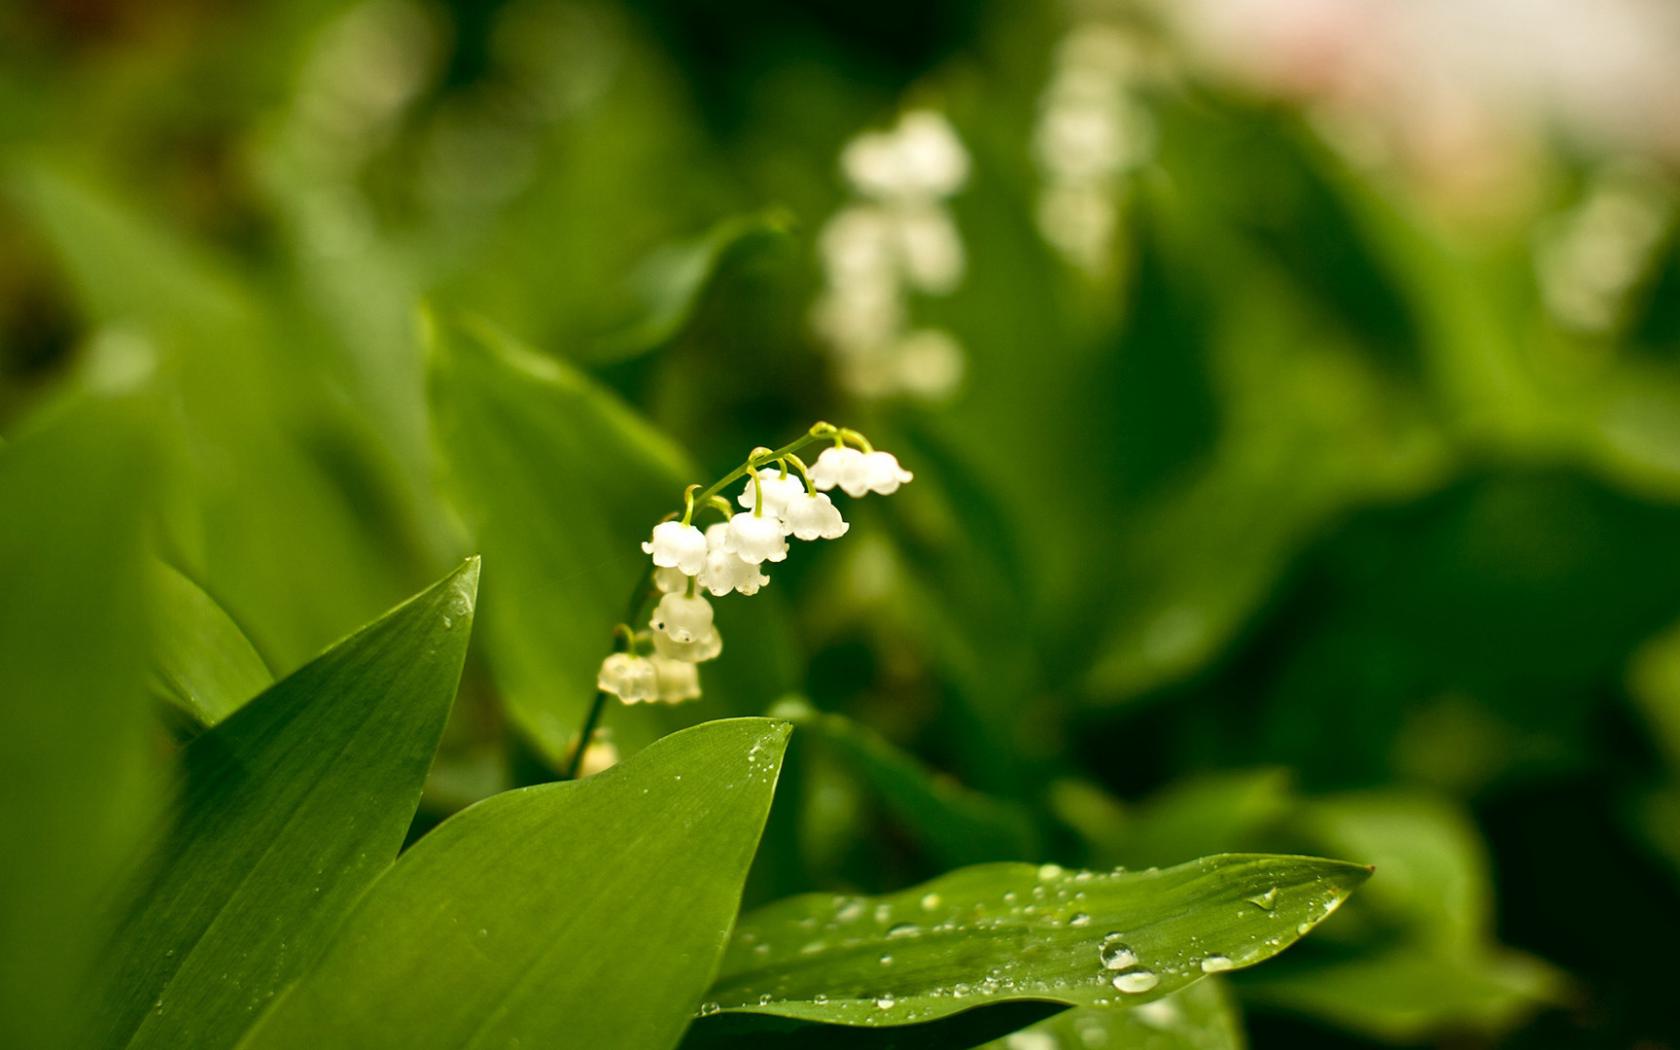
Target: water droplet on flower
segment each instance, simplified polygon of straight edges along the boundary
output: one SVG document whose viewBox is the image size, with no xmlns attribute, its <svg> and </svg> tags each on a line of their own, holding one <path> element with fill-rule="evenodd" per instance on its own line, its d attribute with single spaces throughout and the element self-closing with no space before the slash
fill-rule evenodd
<svg viewBox="0 0 1680 1050">
<path fill-rule="evenodd" d="M 1123 933 L 1111 932 L 1105 936 L 1099 945 L 1099 956 L 1105 968 L 1111 970 L 1122 970 L 1137 964 L 1138 958 L 1129 946 L 1122 942 Z"/>
<path fill-rule="evenodd" d="M 1204 973 L 1211 974 L 1231 970 L 1235 964 L 1229 957 L 1222 955 L 1211 955 L 1201 961 L 1200 968 Z"/>
<path fill-rule="evenodd" d="M 1159 979 L 1153 972 L 1146 970 L 1138 970 L 1121 974 L 1114 977 L 1112 983 L 1116 990 L 1130 994 L 1138 994 L 1146 992 L 1157 986 Z"/>
</svg>

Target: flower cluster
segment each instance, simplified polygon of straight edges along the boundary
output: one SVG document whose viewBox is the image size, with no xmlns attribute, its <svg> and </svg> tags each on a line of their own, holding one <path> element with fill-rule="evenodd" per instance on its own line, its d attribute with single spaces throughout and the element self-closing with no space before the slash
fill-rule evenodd
<svg viewBox="0 0 1680 1050">
<path fill-rule="evenodd" d="M 858 197 L 830 218 L 817 238 L 826 285 L 813 310 L 813 327 L 834 352 L 841 382 L 859 397 L 880 397 L 904 393 L 933 399 L 951 392 L 962 376 L 962 351 L 950 333 L 934 328 L 912 328 L 907 317 L 909 294 L 947 295 L 961 283 L 965 267 L 963 245 L 945 201 L 962 187 L 968 175 L 968 156 L 946 119 L 931 110 L 906 112 L 892 130 L 863 133 L 846 145 L 841 156 L 841 170 Z"/>
<path fill-rule="evenodd" d="M 1148 65 L 1134 36 L 1112 25 L 1094 21 L 1075 26 L 1059 45 L 1051 81 L 1040 98 L 1040 114 L 1034 136 L 1034 151 L 1044 182 L 1038 207 L 1038 223 L 1043 236 L 1073 265 L 1094 278 L 1103 278 L 1112 269 L 1114 241 L 1120 217 L 1116 198 L 1121 176 L 1150 158 L 1154 144 L 1153 119 L 1137 98 L 1136 89 Z"/>
<path fill-rule="evenodd" d="M 715 598 L 734 593 L 751 596 L 770 582 L 766 567 L 787 559 L 790 538 L 807 541 L 839 538 L 850 529 L 828 492 L 837 489 L 855 499 L 871 493 L 889 495 L 913 478 L 891 453 L 874 449 L 861 434 L 818 423 L 803 440 L 781 450 L 757 449 L 744 465 L 696 497 L 697 484 L 687 489 L 683 515 L 658 523 L 641 549 L 652 557 L 652 588 L 660 595 L 643 633 L 621 626 L 626 648 L 607 657 L 601 665 L 596 688 L 627 703 L 654 701 L 677 703 L 701 695 L 697 665 L 720 655 L 722 643 L 706 593 Z M 825 439 L 833 441 L 808 468 L 795 452 L 803 444 Z M 733 506 L 719 492 L 739 478 L 744 484 Z M 693 520 L 708 509 L 726 518 L 701 529 Z"/>
</svg>

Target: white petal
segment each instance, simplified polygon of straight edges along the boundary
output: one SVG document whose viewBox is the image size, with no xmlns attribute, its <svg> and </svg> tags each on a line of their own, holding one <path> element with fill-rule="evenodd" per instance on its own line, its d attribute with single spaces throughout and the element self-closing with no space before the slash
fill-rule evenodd
<svg viewBox="0 0 1680 1050">
<path fill-rule="evenodd" d="M 657 700 L 667 703 L 676 703 L 699 698 L 701 693 L 698 671 L 694 663 L 686 661 L 670 659 L 656 655 L 650 661 L 657 674 Z"/>
<path fill-rule="evenodd" d="M 672 593 L 664 596 L 656 607 L 650 621 L 650 626 L 657 634 L 664 634 L 678 644 L 690 642 L 701 637 L 712 628 L 713 612 L 709 603 L 703 597 Z"/>
<path fill-rule="evenodd" d="M 783 509 L 789 501 L 804 494 L 804 487 L 797 475 L 782 476 L 779 468 L 767 467 L 758 471 L 759 481 L 763 494 L 763 511 L 766 515 L 781 516 Z M 749 477 L 738 499 L 739 505 L 749 511 L 755 507 L 755 486 Z"/>
<path fill-rule="evenodd" d="M 696 575 L 703 566 L 706 549 L 705 537 L 697 527 L 676 521 L 665 521 L 655 526 L 650 540 L 641 544 L 644 552 L 652 555 L 655 566 L 663 568 L 678 568 L 688 575 Z"/>
<path fill-rule="evenodd" d="M 806 497 L 790 503 L 786 513 L 786 520 L 794 536 L 802 540 L 833 539 L 845 534 L 849 527 L 826 493 L 812 493 Z"/>
<path fill-rule="evenodd" d="M 893 454 L 877 450 L 866 454 L 863 459 L 861 477 L 866 490 L 885 495 L 893 493 L 903 484 L 913 480 L 913 474 L 903 469 Z"/>
<path fill-rule="evenodd" d="M 730 520 L 728 538 L 730 549 L 744 561 L 756 565 L 765 561 L 779 562 L 785 559 L 788 547 L 779 518 L 761 517 L 748 512 L 735 514 Z"/>
<path fill-rule="evenodd" d="M 810 469 L 813 484 L 816 489 L 827 491 L 841 485 L 844 478 L 862 458 L 863 453 L 857 449 L 847 446 L 833 446 L 824 449 Z"/>
</svg>

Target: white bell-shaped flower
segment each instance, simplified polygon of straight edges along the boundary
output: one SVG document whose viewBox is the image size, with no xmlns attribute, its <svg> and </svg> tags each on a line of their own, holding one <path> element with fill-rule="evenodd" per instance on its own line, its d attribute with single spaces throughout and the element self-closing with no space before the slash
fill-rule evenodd
<svg viewBox="0 0 1680 1050">
<path fill-rule="evenodd" d="M 652 576 L 655 587 L 663 594 L 677 593 L 686 591 L 690 577 L 677 568 L 665 567 L 655 568 Z"/>
<path fill-rule="evenodd" d="M 810 468 L 813 486 L 819 490 L 830 490 L 838 486 L 852 495 L 862 495 L 868 488 L 863 471 L 863 453 L 858 449 L 847 446 L 835 446 L 824 449 Z M 855 494 L 852 489 L 858 486 L 862 486 Z"/>
<path fill-rule="evenodd" d="M 762 488 L 762 508 L 765 515 L 783 516 L 783 509 L 788 503 L 805 494 L 804 486 L 797 475 L 790 473 L 784 477 L 778 468 L 766 467 L 758 470 L 759 484 Z M 748 510 L 754 509 L 756 497 L 754 482 L 749 478 L 743 491 L 738 498 L 738 504 Z"/>
<path fill-rule="evenodd" d="M 827 493 L 813 492 L 789 503 L 784 512 L 784 521 L 794 536 L 801 540 L 834 539 L 845 534 L 849 528 Z"/>
<path fill-rule="evenodd" d="M 656 655 L 650 661 L 656 671 L 658 685 L 657 700 L 667 703 L 677 703 L 699 698 L 701 694 L 698 670 L 695 664 L 687 661 L 671 659 Z"/>
<path fill-rule="evenodd" d="M 716 658 L 722 651 L 722 637 L 713 626 L 705 635 L 690 641 L 680 643 L 673 640 L 665 633 L 657 631 L 653 632 L 652 639 L 656 653 L 663 658 L 692 663 L 700 663 Z"/>
<path fill-rule="evenodd" d="M 729 520 L 727 538 L 729 549 L 741 559 L 755 566 L 765 561 L 780 562 L 787 557 L 788 545 L 779 519 L 770 515 L 758 516 L 749 511 L 736 514 Z"/>
<path fill-rule="evenodd" d="M 890 453 L 877 450 L 863 454 L 861 482 L 864 490 L 884 495 L 893 494 L 901 485 L 913 481 L 913 474 L 901 467 L 896 457 Z M 862 491 L 855 492 L 842 483 L 848 493 L 855 496 L 862 495 Z"/>
<path fill-rule="evenodd" d="M 942 197 L 953 193 L 965 184 L 969 169 L 969 157 L 948 120 L 938 112 L 924 109 L 908 112 L 901 117 L 895 133 L 902 191 L 917 196 Z"/>
<path fill-rule="evenodd" d="M 704 566 L 707 548 L 704 535 L 697 527 L 676 521 L 665 521 L 655 526 L 650 541 L 643 542 L 642 549 L 652 556 L 655 566 L 663 568 L 678 568 L 687 575 L 697 575 Z"/>
<path fill-rule="evenodd" d="M 716 523 L 706 530 L 709 549 L 706 568 L 699 577 L 699 585 L 705 588 L 716 598 L 733 592 L 751 596 L 769 582 L 769 577 L 762 572 L 759 566 L 745 561 L 730 548 L 728 536 L 729 528 L 726 523 Z"/>
<path fill-rule="evenodd" d="M 663 634 L 679 644 L 689 643 L 705 636 L 713 627 L 713 610 L 705 598 L 678 593 L 665 594 L 656 607 L 649 623 L 656 635 Z"/>
<path fill-rule="evenodd" d="M 600 691 L 614 695 L 627 704 L 655 699 L 660 692 L 656 668 L 649 659 L 627 652 L 611 654 L 603 661 L 598 673 L 597 687 Z"/>
</svg>

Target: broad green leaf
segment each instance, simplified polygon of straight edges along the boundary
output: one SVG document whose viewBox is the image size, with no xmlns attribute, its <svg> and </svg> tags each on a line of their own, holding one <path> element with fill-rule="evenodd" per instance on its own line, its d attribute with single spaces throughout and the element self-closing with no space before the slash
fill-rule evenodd
<svg viewBox="0 0 1680 1050">
<path fill-rule="evenodd" d="M 812 1023 L 878 1027 L 930 1021 L 977 1007 L 1022 999 L 1078 1006 L 1132 1007 L 1167 996 L 1211 972 L 1254 965 L 1278 953 L 1335 910 L 1370 870 L 1342 862 L 1289 856 L 1224 855 L 1158 871 L 1100 873 L 1018 864 L 994 864 L 961 869 L 909 890 L 876 898 L 814 894 L 772 904 L 742 919 L 703 1012 L 731 1011 L 798 1018 Z"/>
<path fill-rule="evenodd" d="M 1025 812 L 1004 802 L 967 789 L 950 778 L 935 773 L 869 729 L 841 715 L 820 712 L 801 699 L 779 702 L 771 714 L 791 720 L 805 732 L 801 739 L 806 746 L 816 742 L 833 753 L 876 794 L 891 815 L 911 833 L 940 867 L 953 867 L 987 860 L 1016 859 L 1033 853 L 1035 836 Z"/>
<path fill-rule="evenodd" d="M 457 815 L 420 840 L 368 894 L 318 966 L 275 1004 L 243 1049 L 315 1046 L 488 1047 L 668 1047 L 677 1043 L 721 957 L 771 800 L 789 728 L 761 718 L 710 722 L 665 738 L 610 770 L 581 781 L 541 785 L 497 795 Z"/>
<path fill-rule="evenodd" d="M 447 577 L 282 680 L 187 746 L 182 753 L 183 795 L 172 825 L 161 832 L 153 860 L 124 900 L 99 1007 L 104 1045 L 138 1047 L 231 1046 L 254 1019 L 256 1010 L 311 962 L 352 903 L 394 858 L 403 841 L 453 699 L 470 634 L 479 563 L 473 558 Z"/>
<path fill-rule="evenodd" d="M 150 573 L 153 618 L 151 685 L 154 696 L 180 709 L 202 727 L 215 725 L 273 682 L 273 674 L 229 614 L 191 579 L 165 562 L 155 562 Z"/>
<path fill-rule="evenodd" d="M 135 844 L 137 829 L 150 819 L 157 786 L 146 773 L 150 713 L 144 699 L 142 535 L 147 483 L 156 466 L 147 449 L 145 424 L 127 402 L 78 405 L 0 449 L 0 718 L 0 767 L 5 799 L 0 814 L 0 987 L 0 1046 L 51 1049 L 87 1046 L 84 970 L 93 962 L 105 929 L 95 905 Z"/>
<path fill-rule="evenodd" d="M 1417 944 L 1404 944 L 1279 975 L 1263 972 L 1243 984 L 1244 993 L 1255 1001 L 1311 1015 L 1387 1042 L 1414 1044 L 1430 1041 L 1442 1032 L 1471 1029 L 1492 1032 L 1507 1029 L 1544 1003 L 1560 1001 L 1564 983 L 1555 970 L 1528 955 L 1494 950 L 1472 953 Z"/>
<path fill-rule="evenodd" d="M 1069 1009 L 1047 1020 L 986 1045 L 986 1050 L 1088 1050 L 1107 1047 L 1117 1050 L 1241 1050 L 1246 1045 L 1240 1018 L 1233 998 L 1222 980 L 1210 979 L 1191 984 L 1180 991 L 1136 1009 L 1120 1011 L 1097 1008 Z"/>
<path fill-rule="evenodd" d="M 683 479 L 692 473 L 680 452 L 614 397 L 557 359 L 537 355 L 483 324 L 437 318 L 426 324 L 431 363 L 430 390 L 436 432 L 454 499 L 484 555 L 503 568 L 487 588 L 483 628 L 492 668 L 513 720 L 553 762 L 563 759 L 591 698 L 600 661 L 611 649 L 611 628 L 625 616 L 624 602 L 644 571 L 647 559 L 637 546 L 664 512 L 679 505 Z M 612 724 L 620 739 L 638 743 L 659 712 L 614 711 Z"/>
</svg>

